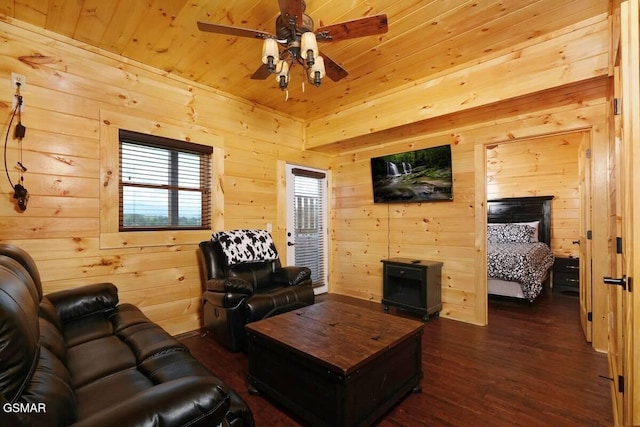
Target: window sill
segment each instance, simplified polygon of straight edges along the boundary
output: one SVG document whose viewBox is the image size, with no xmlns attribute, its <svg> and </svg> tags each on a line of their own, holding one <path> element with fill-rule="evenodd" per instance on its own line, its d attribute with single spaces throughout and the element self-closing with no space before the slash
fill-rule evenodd
<svg viewBox="0 0 640 427">
<path fill-rule="evenodd" d="M 210 239 L 212 231 L 208 230 L 172 230 L 168 231 L 144 231 L 132 232 L 100 233 L 100 249 L 109 249 L 139 247 L 168 246 L 197 244 L 202 241 Z"/>
</svg>

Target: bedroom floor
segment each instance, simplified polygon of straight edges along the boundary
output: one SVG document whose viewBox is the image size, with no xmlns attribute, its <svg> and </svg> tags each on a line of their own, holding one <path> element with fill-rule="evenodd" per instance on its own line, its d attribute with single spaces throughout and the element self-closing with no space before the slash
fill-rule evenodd
<svg viewBox="0 0 640 427">
<path fill-rule="evenodd" d="M 545 290 L 532 306 L 523 301 L 491 297 L 489 305 L 489 326 L 481 327 L 442 318 L 431 319 L 425 325 L 423 340 L 423 369 L 422 392 L 408 395 L 379 422 L 379 426 L 608 426 L 613 424 L 606 354 L 596 353 L 584 339 L 579 322 L 577 297 Z M 183 341 L 198 359 L 242 396 L 252 409 L 258 426 L 299 426 L 299 422 L 265 398 L 247 394 L 247 355 L 229 353 L 208 337 L 192 334 L 183 337 Z M 382 311 L 382 305 L 339 295 L 321 295 L 317 300 L 334 299 Z M 392 309 L 390 313 L 405 316 L 409 315 Z"/>
</svg>

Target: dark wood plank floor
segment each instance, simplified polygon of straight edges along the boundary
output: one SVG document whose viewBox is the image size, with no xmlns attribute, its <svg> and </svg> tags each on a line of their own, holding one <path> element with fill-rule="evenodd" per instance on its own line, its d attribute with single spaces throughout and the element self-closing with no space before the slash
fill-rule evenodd
<svg viewBox="0 0 640 427">
<path fill-rule="evenodd" d="M 500 426 L 613 426 L 606 354 L 596 353 L 582 335 L 578 317 L 578 301 L 576 297 L 551 292 L 547 288 L 533 305 L 507 299 L 490 300 L 489 327 L 480 327 L 442 318 L 431 319 L 426 323 L 423 338 L 423 369 L 422 392 L 408 395 L 379 422 L 378 426 Z M 301 424 L 272 402 L 263 397 L 249 395 L 247 391 L 247 359 L 245 354 L 228 352 L 209 337 L 202 338 L 197 334 L 187 334 L 180 338 L 201 362 L 242 396 L 253 411 L 257 426 L 297 426 Z M 330 298 L 383 311 L 380 304 L 332 294 L 320 296 L 319 300 Z M 392 309 L 390 315 L 409 315 Z"/>
</svg>

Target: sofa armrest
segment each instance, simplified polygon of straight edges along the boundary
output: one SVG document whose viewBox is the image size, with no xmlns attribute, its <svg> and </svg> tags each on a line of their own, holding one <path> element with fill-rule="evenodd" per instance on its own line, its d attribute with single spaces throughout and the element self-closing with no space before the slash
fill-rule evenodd
<svg viewBox="0 0 640 427">
<path fill-rule="evenodd" d="M 305 267 L 291 266 L 286 266 L 288 267 L 283 267 L 277 270 L 273 273 L 273 282 L 279 285 L 286 286 L 290 286 L 302 284 L 306 281 L 311 282 L 311 272 L 309 268 Z"/>
<path fill-rule="evenodd" d="M 118 404 L 100 411 L 75 423 L 73 427 L 142 426 L 151 425 L 174 426 L 186 426 L 198 422 L 202 424 L 203 419 L 207 419 L 207 425 L 216 426 L 222 423 L 230 407 L 230 395 L 216 384 L 216 378 L 190 376 L 178 379 L 157 385 L 145 390 Z"/>
<path fill-rule="evenodd" d="M 59 317 L 63 322 L 88 315 L 94 313 L 113 309 L 118 303 L 118 291 L 115 285 L 111 283 L 98 283 L 46 294 L 46 297 L 55 307 Z"/>
<path fill-rule="evenodd" d="M 227 293 L 225 292 L 234 293 L 238 293 L 246 295 L 251 295 L 254 291 L 253 285 L 249 282 L 240 278 L 236 277 L 233 277 L 225 279 L 209 279 L 205 284 L 207 290 L 210 291 Z"/>
</svg>

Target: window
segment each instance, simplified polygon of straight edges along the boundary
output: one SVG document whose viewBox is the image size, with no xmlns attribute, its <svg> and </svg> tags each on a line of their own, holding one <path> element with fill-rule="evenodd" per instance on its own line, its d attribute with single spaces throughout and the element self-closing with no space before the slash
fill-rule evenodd
<svg viewBox="0 0 640 427">
<path fill-rule="evenodd" d="M 212 147 L 124 130 L 119 130 L 120 169 L 119 192 L 119 231 L 127 231 L 186 229 L 211 229 L 211 161 Z"/>
</svg>

